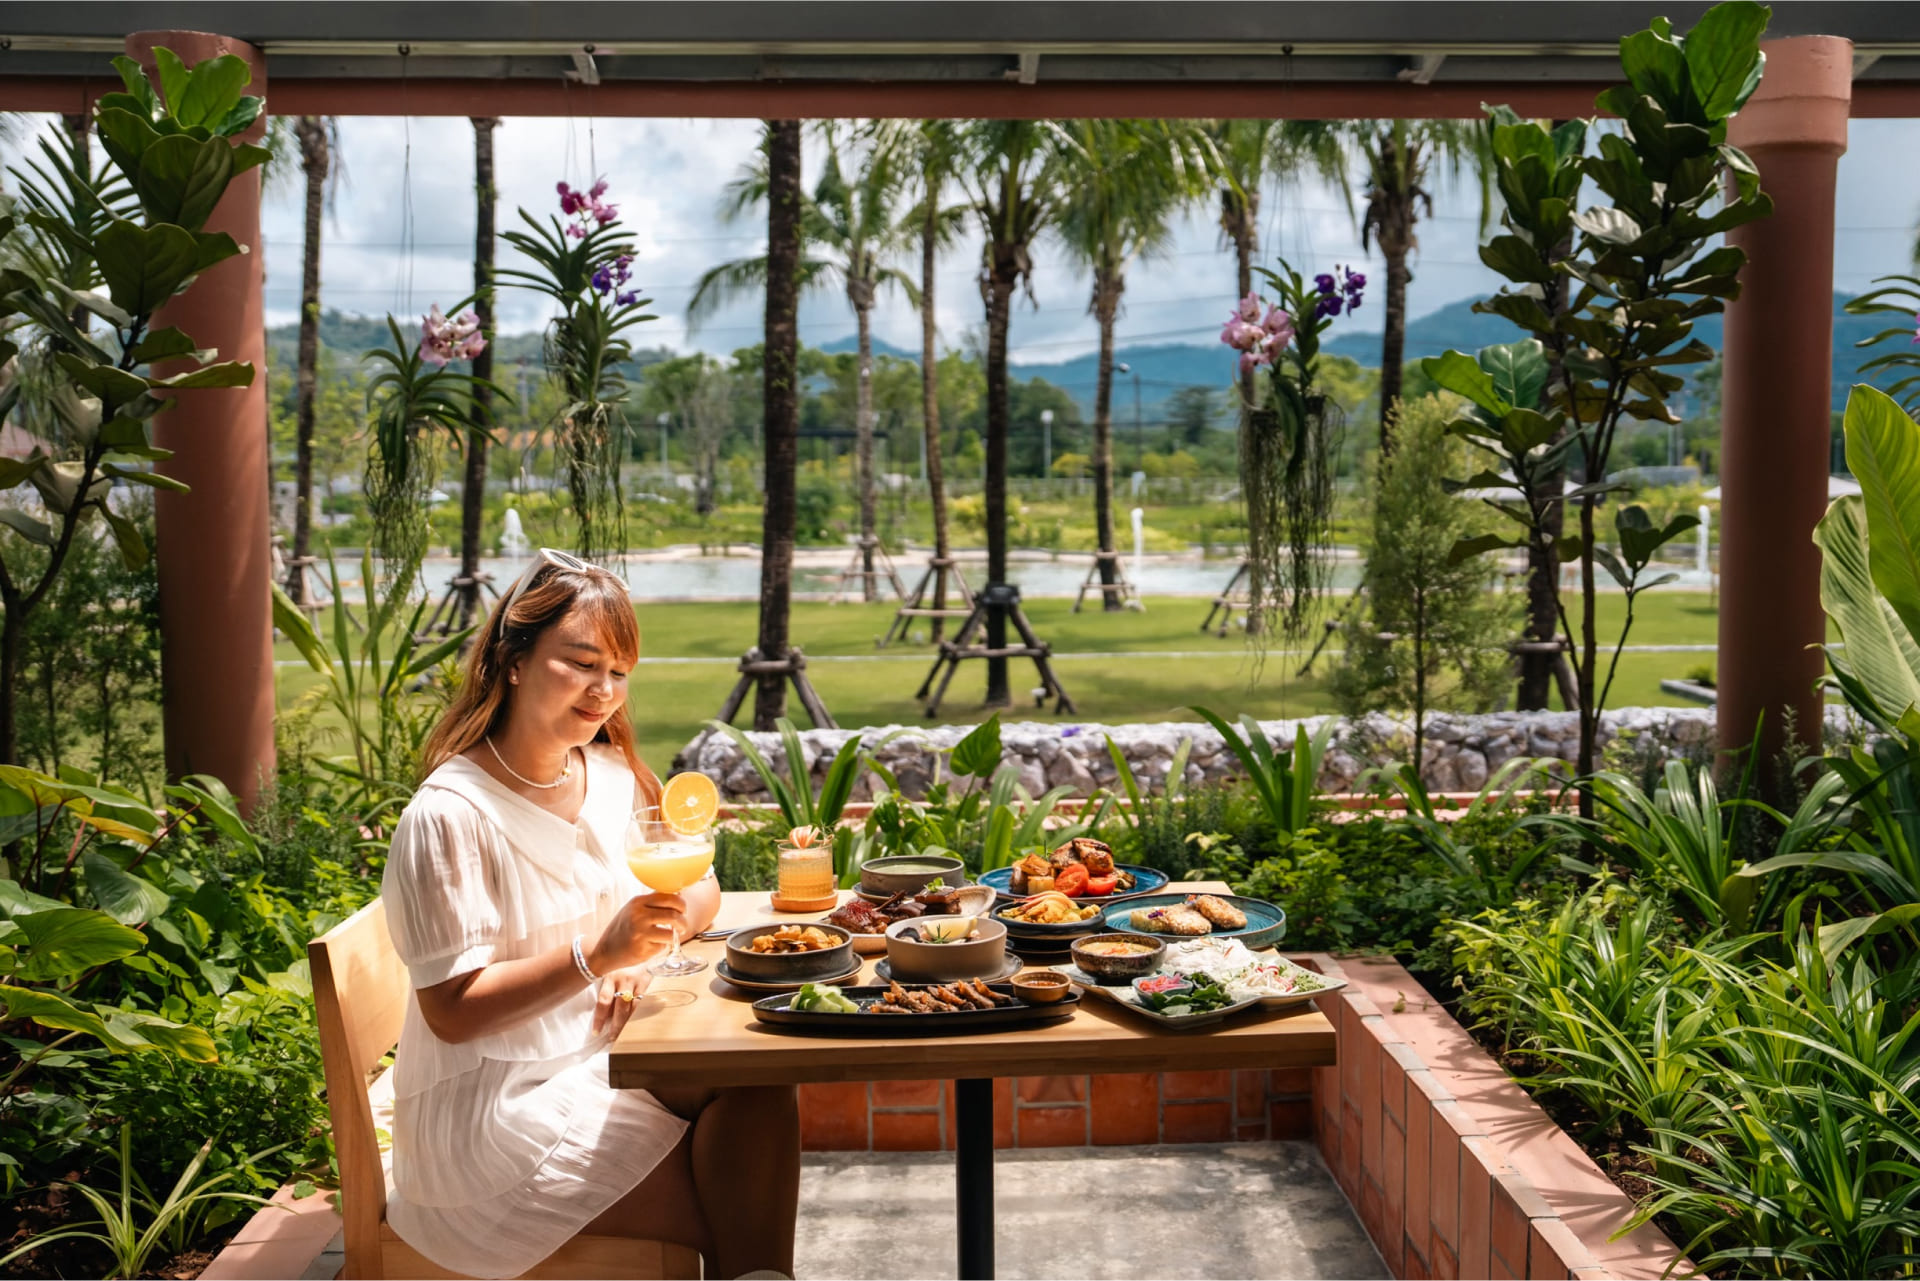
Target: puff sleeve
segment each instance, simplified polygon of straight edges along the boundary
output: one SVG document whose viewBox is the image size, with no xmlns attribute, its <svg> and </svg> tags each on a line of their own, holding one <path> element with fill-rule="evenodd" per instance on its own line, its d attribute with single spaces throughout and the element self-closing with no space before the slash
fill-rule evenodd
<svg viewBox="0 0 1920 1281">
<path fill-rule="evenodd" d="M 497 878 L 493 871 L 494 835 L 479 812 L 468 802 L 447 789 L 424 787 L 405 810 L 394 832 L 382 884 L 388 927 L 396 952 L 408 968 L 413 988 L 427 988 L 491 964 L 502 927 Z"/>
</svg>

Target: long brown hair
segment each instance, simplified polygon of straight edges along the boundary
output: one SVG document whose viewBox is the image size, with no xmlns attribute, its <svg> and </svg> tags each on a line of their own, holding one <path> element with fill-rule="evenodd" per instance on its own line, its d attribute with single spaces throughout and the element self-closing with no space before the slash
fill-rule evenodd
<svg viewBox="0 0 1920 1281">
<path fill-rule="evenodd" d="M 525 590 L 495 606 L 482 633 L 469 652 L 458 691 L 423 747 L 422 779 L 451 758 L 464 753 L 501 728 L 508 712 L 513 689 L 507 677 L 514 663 L 528 656 L 542 632 L 579 609 L 597 626 L 601 646 L 630 671 L 640 652 L 640 634 L 627 585 L 611 571 L 595 566 L 580 570 L 543 562 L 527 572 L 534 575 Z M 636 806 L 659 805 L 660 784 L 656 775 L 639 759 L 626 706 L 621 704 L 592 740 L 619 749 L 637 780 Z"/>
</svg>

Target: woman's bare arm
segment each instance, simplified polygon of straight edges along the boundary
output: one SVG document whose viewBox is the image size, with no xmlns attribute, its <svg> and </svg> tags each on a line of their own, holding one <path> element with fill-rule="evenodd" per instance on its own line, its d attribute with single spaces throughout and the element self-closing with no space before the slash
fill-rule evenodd
<svg viewBox="0 0 1920 1281">
<path fill-rule="evenodd" d="M 421 1012 L 430 1029 L 444 1042 L 461 1043 L 500 1031 L 577 995 L 586 983 L 574 962 L 570 945 L 522 959 L 496 962 L 417 992 Z M 688 931 L 690 919 L 697 919 L 692 904 L 699 887 L 685 896 L 651 894 L 628 901 L 598 939 L 583 945 L 589 966 L 597 976 L 638 964 L 670 947 L 673 930 Z M 717 884 L 711 893 L 717 910 Z M 691 925 L 693 933 L 705 926 Z"/>
</svg>

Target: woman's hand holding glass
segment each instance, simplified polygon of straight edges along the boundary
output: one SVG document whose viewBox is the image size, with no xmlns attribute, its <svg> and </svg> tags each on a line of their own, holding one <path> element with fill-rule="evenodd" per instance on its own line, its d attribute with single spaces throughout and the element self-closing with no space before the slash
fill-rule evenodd
<svg viewBox="0 0 1920 1281">
<path fill-rule="evenodd" d="M 677 894 L 651 893 L 632 897 L 618 909 L 592 948 L 589 963 L 595 973 L 604 976 L 616 971 L 640 966 L 669 951 L 675 942 L 690 927 L 686 902 Z"/>
</svg>

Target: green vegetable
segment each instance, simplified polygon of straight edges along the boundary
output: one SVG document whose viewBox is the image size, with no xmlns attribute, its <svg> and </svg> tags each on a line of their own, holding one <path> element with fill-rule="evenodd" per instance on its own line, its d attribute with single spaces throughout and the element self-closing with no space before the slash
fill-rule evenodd
<svg viewBox="0 0 1920 1281">
<path fill-rule="evenodd" d="M 808 983 L 803 986 L 790 1005 L 791 1010 L 848 1013 L 859 1013 L 859 1004 L 844 995 L 837 986 Z"/>
<path fill-rule="evenodd" d="M 1235 1004 L 1235 1000 L 1220 983 L 1210 978 L 1196 975 L 1191 978 L 1193 986 L 1190 991 L 1170 993 L 1137 993 L 1139 1003 L 1146 1008 L 1169 1016 L 1180 1017 L 1207 1012 Z"/>
</svg>

